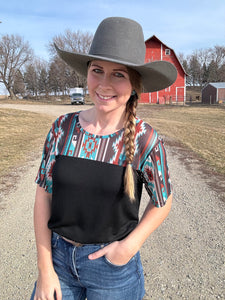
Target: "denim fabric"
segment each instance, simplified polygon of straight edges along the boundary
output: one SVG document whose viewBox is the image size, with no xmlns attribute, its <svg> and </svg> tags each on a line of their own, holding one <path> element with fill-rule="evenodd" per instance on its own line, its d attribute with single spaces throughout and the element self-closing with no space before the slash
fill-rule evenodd
<svg viewBox="0 0 225 300">
<path fill-rule="evenodd" d="M 144 278 L 139 251 L 126 265 L 120 266 L 114 265 L 104 257 L 94 260 L 89 260 L 88 255 L 104 247 L 106 245 L 85 245 L 81 247 L 76 247 L 63 239 L 57 234 L 53 232 L 52 239 L 52 251 L 54 267 L 59 277 L 63 296 L 63 300 L 83 300 L 87 298 L 87 300 L 141 300 L 144 296 Z M 34 291 L 31 298 L 32 300 L 34 296 Z"/>
</svg>

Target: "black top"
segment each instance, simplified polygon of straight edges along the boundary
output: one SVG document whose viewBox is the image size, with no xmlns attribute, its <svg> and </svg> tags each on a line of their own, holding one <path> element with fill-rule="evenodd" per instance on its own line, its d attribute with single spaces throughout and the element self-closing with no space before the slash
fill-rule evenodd
<svg viewBox="0 0 225 300">
<path fill-rule="evenodd" d="M 52 213 L 49 222 L 49 228 L 61 235 L 77 242 L 85 244 L 94 243 L 105 243 L 123 239 L 135 228 L 138 223 L 138 214 L 142 189 L 142 182 L 135 170 L 136 196 L 136 200 L 132 203 L 129 198 L 124 192 L 123 180 L 124 176 L 125 168 L 120 166 L 101 162 L 78 158 L 59 155 L 56 158 L 56 162 L 53 169 Z"/>
</svg>

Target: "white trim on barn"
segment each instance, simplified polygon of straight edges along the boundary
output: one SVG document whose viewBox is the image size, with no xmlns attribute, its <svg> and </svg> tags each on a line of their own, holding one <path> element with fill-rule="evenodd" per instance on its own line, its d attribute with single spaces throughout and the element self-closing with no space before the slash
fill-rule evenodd
<svg viewBox="0 0 225 300">
<path fill-rule="evenodd" d="M 163 59 L 163 44 L 161 42 L 161 62 Z"/>
</svg>

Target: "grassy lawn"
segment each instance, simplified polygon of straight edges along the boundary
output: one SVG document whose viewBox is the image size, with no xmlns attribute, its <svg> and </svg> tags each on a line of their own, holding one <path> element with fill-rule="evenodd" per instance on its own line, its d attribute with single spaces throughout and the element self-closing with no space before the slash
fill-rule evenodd
<svg viewBox="0 0 225 300">
<path fill-rule="evenodd" d="M 184 147 L 193 151 L 209 165 L 213 170 L 225 176 L 225 109 L 222 107 L 208 107 L 200 106 L 196 107 L 192 106 L 188 107 L 180 106 L 170 106 L 148 105 L 140 104 L 138 108 L 138 115 L 153 126 L 158 132 L 174 143 L 182 144 Z M 22 111 L 9 109 L 0 109 L 0 149 L 0 159 L 1 163 L 0 168 L 0 177 L 10 171 L 12 167 L 21 164 L 23 160 L 36 150 L 41 154 L 41 148 L 54 117 L 48 117 L 44 115 Z"/>
</svg>

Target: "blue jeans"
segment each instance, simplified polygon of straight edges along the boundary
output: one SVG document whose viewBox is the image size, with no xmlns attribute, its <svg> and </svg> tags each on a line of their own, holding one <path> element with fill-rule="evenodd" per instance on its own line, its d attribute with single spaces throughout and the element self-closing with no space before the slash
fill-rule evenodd
<svg viewBox="0 0 225 300">
<path fill-rule="evenodd" d="M 83 300 L 87 298 L 87 300 L 141 300 L 144 296 L 144 278 L 139 251 L 126 265 L 118 266 L 111 263 L 104 257 L 94 260 L 89 260 L 88 255 L 100 249 L 105 246 L 105 244 L 101 245 L 85 245 L 81 247 L 76 247 L 63 239 L 57 234 L 53 232 L 52 239 L 52 254 L 54 267 L 59 278 L 63 297 L 63 300 Z M 30 300 L 34 298 L 35 288 L 34 290 Z"/>
</svg>

